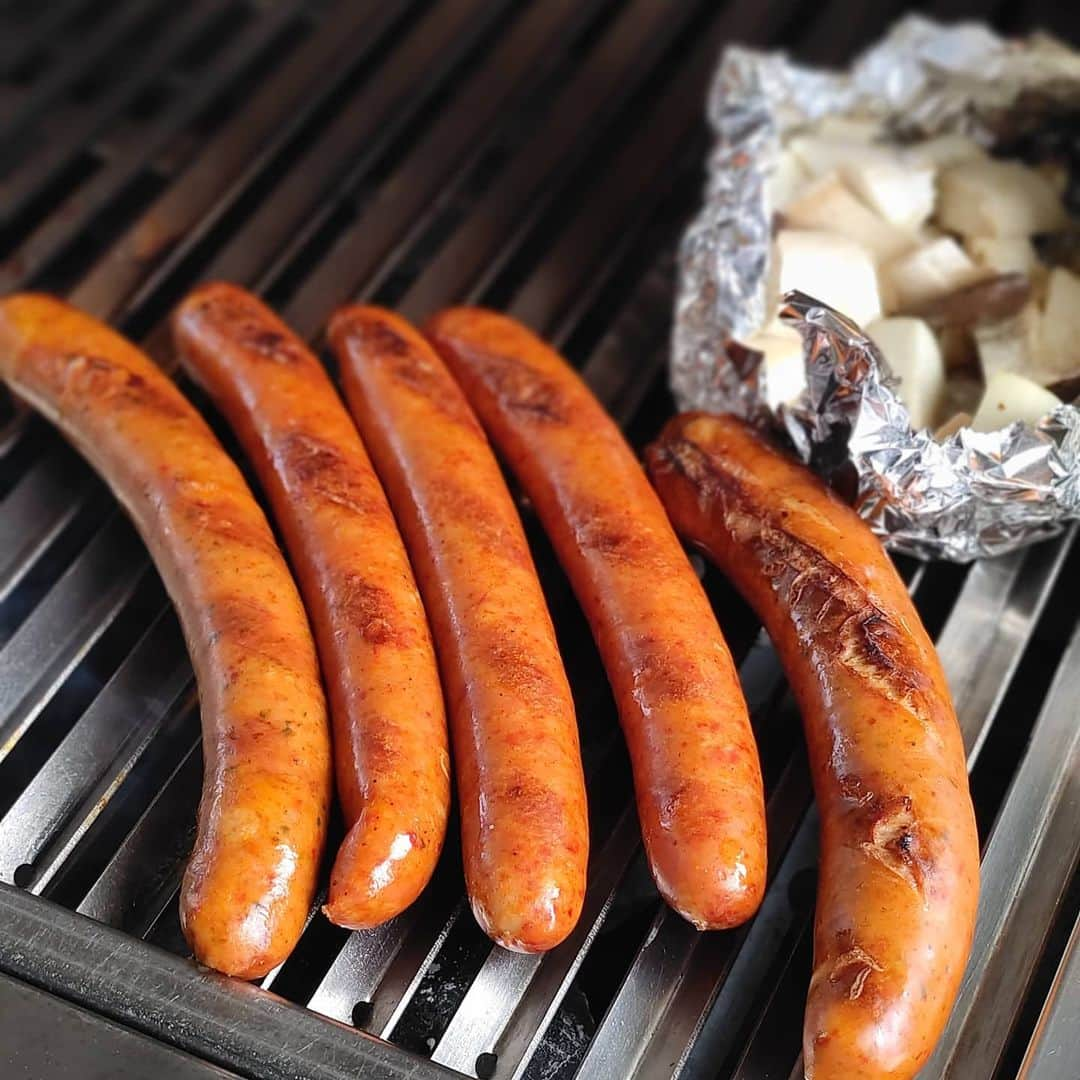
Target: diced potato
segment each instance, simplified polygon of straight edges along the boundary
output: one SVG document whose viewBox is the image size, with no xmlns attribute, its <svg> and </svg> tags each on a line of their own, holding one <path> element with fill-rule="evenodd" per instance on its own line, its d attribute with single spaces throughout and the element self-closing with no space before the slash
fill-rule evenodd
<svg viewBox="0 0 1080 1080">
<path fill-rule="evenodd" d="M 975 328 L 974 335 L 984 380 L 988 381 L 997 373 L 1002 371 L 1023 373 L 1037 381 L 1041 381 L 1034 373 L 1041 350 L 1040 340 L 1041 316 L 1035 304 L 1029 302 L 1019 314 L 1013 318 Z"/>
<path fill-rule="evenodd" d="M 830 115 L 823 118 L 817 128 L 818 134 L 832 138 L 861 143 L 872 143 L 882 136 L 882 121 L 868 118 L 858 118 Z"/>
<path fill-rule="evenodd" d="M 786 150 L 779 153 L 775 167 L 766 179 L 765 188 L 769 207 L 773 211 L 784 211 L 789 203 L 801 192 L 812 179 L 811 175 L 797 156 Z"/>
<path fill-rule="evenodd" d="M 888 284 L 890 299 L 898 310 L 944 295 L 980 279 L 986 273 L 978 268 L 959 245 L 949 237 L 942 237 L 896 259 L 883 268 L 882 277 Z"/>
<path fill-rule="evenodd" d="M 1035 276 L 1042 266 L 1034 247 L 1029 239 L 1023 236 L 1009 236 L 1005 237 L 967 237 L 964 246 L 977 265 L 1000 274 L 1011 273 L 1022 273 L 1030 277 Z"/>
<path fill-rule="evenodd" d="M 756 333 L 744 342 L 746 347 L 762 353 L 765 378 L 766 399 L 770 408 L 776 409 L 780 404 L 791 403 L 801 394 L 806 384 L 802 337 L 796 330 L 784 324 L 780 324 L 773 329 Z"/>
<path fill-rule="evenodd" d="M 1064 268 L 1056 266 L 1049 274 L 1045 306 L 1042 317 L 1038 366 L 1049 376 L 1043 381 L 1054 381 L 1053 376 L 1062 379 L 1080 374 L 1080 277 Z"/>
<path fill-rule="evenodd" d="M 999 371 L 989 379 L 981 402 L 970 426 L 975 430 L 984 432 L 997 430 L 1019 420 L 1032 424 L 1036 423 L 1060 404 L 1060 398 L 1031 380 L 1011 372 Z"/>
<path fill-rule="evenodd" d="M 935 169 L 943 169 L 962 162 L 986 159 L 987 153 L 970 137 L 960 134 L 944 134 L 904 148 L 904 155 L 907 159 Z"/>
<path fill-rule="evenodd" d="M 944 229 L 968 236 L 1026 236 L 1063 227 L 1067 219 L 1063 206 L 1051 183 L 1040 172 L 1016 162 L 987 159 L 960 163 L 944 170 L 939 177 L 938 222 Z"/>
<path fill-rule="evenodd" d="M 929 166 L 921 166 L 896 156 L 880 159 L 866 158 L 849 160 L 841 164 L 840 171 L 851 190 L 873 210 L 887 221 L 900 228 L 913 231 L 927 221 L 934 209 L 935 199 L 934 169 Z"/>
<path fill-rule="evenodd" d="M 921 319 L 910 317 L 892 317 L 874 321 L 865 328 L 867 334 L 876 344 L 893 372 L 900 380 L 898 392 L 910 415 L 913 427 L 917 430 L 932 426 L 940 415 L 945 397 L 945 367 L 937 340 L 929 325 Z"/>
<path fill-rule="evenodd" d="M 863 204 L 846 186 L 837 173 L 830 173 L 810 184 L 784 211 L 787 224 L 800 228 L 821 230 L 847 237 L 868 249 L 878 263 L 887 261 L 912 248 L 916 242 L 914 236 L 886 221 Z"/>
<path fill-rule="evenodd" d="M 793 138 L 787 145 L 813 176 L 820 176 L 839 170 L 847 164 L 858 161 L 871 162 L 888 162 L 895 159 L 896 151 L 891 147 L 867 143 L 863 140 L 843 136 L 808 134 Z"/>
<path fill-rule="evenodd" d="M 774 292 L 770 302 L 776 304 L 785 291 L 797 289 L 827 304 L 861 325 L 871 321 L 881 314 L 881 306 L 873 258 L 865 248 L 844 237 L 818 231 L 785 230 L 779 231 L 774 245 L 772 275 Z"/>
</svg>

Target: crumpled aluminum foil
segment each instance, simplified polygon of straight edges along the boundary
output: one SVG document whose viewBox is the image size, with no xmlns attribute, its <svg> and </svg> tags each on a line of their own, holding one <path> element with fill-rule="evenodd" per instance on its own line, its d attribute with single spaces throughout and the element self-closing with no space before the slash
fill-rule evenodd
<svg viewBox="0 0 1080 1080">
<path fill-rule="evenodd" d="M 963 561 L 1004 552 L 1059 533 L 1070 518 L 1080 516 L 1080 409 L 1064 404 L 1033 427 L 1018 423 L 990 434 L 961 429 L 940 444 L 926 431 L 914 431 L 883 357 L 851 321 L 807 295 L 789 293 L 783 319 L 803 333 L 808 389 L 797 402 L 774 411 L 767 406 L 759 354 L 733 346 L 732 338 L 746 337 L 764 323 L 772 210 L 768 203 L 768 178 L 787 132 L 828 115 L 849 113 L 877 117 L 899 137 L 961 130 L 989 146 L 1016 125 L 1017 116 L 1033 106 L 1080 109 L 1080 56 L 1039 34 L 1021 43 L 1004 41 L 979 24 L 943 26 L 914 15 L 900 22 L 844 74 L 797 67 L 784 55 L 730 47 L 724 54 L 709 96 L 709 118 L 716 135 L 703 206 L 685 234 L 680 248 L 670 378 L 679 407 L 733 412 L 785 432 L 802 458 L 835 481 L 843 470 L 853 473 L 855 506 L 890 548 L 921 556 Z"/>
</svg>

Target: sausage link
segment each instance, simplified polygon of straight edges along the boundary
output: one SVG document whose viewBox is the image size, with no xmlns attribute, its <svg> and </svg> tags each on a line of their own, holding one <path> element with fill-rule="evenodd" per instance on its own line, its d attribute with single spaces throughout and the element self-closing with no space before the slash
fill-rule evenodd
<svg viewBox="0 0 1080 1080">
<path fill-rule="evenodd" d="M 520 521 L 488 442 L 453 379 L 425 339 L 402 319 L 377 308 L 349 307 L 335 314 L 329 334 L 340 363 L 346 396 L 400 521 L 432 623 L 449 704 L 461 808 L 463 856 L 469 895 L 476 918 L 487 933 L 507 948 L 529 952 L 549 949 L 565 938 L 577 921 L 583 904 L 588 846 L 587 807 L 574 708 L 552 625 Z"/>
<path fill-rule="evenodd" d="M 615 695 L 631 759 L 639 817 L 652 872 L 660 892 L 675 909 L 700 928 L 729 928 L 755 912 L 764 890 L 766 855 L 762 782 L 754 741 L 734 665 L 706 596 L 641 467 L 616 426 L 586 386 L 561 357 L 518 323 L 488 311 L 462 308 L 439 313 L 427 329 L 488 432 L 534 504 L 589 621 Z"/>
<path fill-rule="evenodd" d="M 331 707 L 338 792 L 348 831 L 333 867 L 326 913 L 334 923 L 354 929 L 369 928 L 388 920 L 413 902 L 430 879 L 444 839 L 449 807 L 449 762 L 443 698 L 426 616 L 392 512 L 356 430 L 322 364 L 271 310 L 250 294 L 232 285 L 217 283 L 200 286 L 180 305 L 173 319 L 174 342 L 184 367 L 209 393 L 238 436 L 270 500 L 312 620 Z"/>
<path fill-rule="evenodd" d="M 964 969 L 976 919 L 979 849 L 960 732 L 939 661 L 898 574 L 866 524 L 804 468 L 768 447 L 747 425 L 733 418 L 689 414 L 672 420 L 646 456 L 652 478 L 678 531 L 710 556 L 754 607 L 772 638 L 802 711 L 821 822 L 821 869 L 815 929 L 815 956 L 804 1030 L 805 1075 L 820 1080 L 898 1080 L 912 1077 L 928 1058 L 948 1018 Z"/>
<path fill-rule="evenodd" d="M 313 900 L 331 790 L 329 730 L 314 645 L 299 595 L 266 520 L 241 475 L 197 412 L 168 378 L 145 355 L 107 327 L 52 297 L 20 294 L 0 301 L 0 369 L 14 391 L 54 422 L 108 482 L 143 537 L 177 608 L 196 672 L 201 700 L 205 771 L 195 848 L 184 877 L 181 900 L 182 926 L 198 960 L 221 971 L 245 978 L 260 977 L 286 958 L 299 937 Z"/>
</svg>

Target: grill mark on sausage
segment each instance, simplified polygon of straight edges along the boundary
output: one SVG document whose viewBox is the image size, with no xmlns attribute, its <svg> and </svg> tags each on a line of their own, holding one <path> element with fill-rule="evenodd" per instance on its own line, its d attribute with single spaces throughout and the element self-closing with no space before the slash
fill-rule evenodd
<svg viewBox="0 0 1080 1080">
<path fill-rule="evenodd" d="M 95 406 L 124 407 L 143 410 L 172 421 L 182 420 L 204 428 L 206 424 L 163 372 L 160 378 L 145 376 L 100 356 L 84 353 L 65 354 L 50 349 L 36 348 L 30 350 L 27 358 L 60 392 L 59 396 L 70 394 L 75 397 L 93 400 Z"/>
<path fill-rule="evenodd" d="M 942 740 L 935 718 L 942 711 L 933 696 L 933 683 L 921 669 L 919 658 L 911 654 L 906 637 L 870 599 L 864 588 L 818 550 L 791 534 L 776 511 L 756 500 L 739 480 L 713 465 L 708 455 L 688 439 L 674 439 L 656 449 L 657 464 L 667 465 L 686 477 L 698 490 L 716 498 L 728 531 L 751 550 L 776 594 L 783 596 L 801 642 L 808 648 L 828 647 L 841 664 L 890 700 L 908 710 L 938 744 Z"/>
<path fill-rule="evenodd" d="M 266 556 L 280 560 L 280 551 L 266 522 L 259 518 L 238 518 L 231 515 L 229 502 L 217 502 L 202 498 L 192 498 L 188 496 L 184 510 L 189 517 L 194 519 L 193 523 L 199 534 L 211 537 L 219 544 L 233 545 L 254 550 Z"/>
<path fill-rule="evenodd" d="M 493 498 L 490 492 L 451 482 L 447 476 L 448 484 L 440 496 L 440 506 L 444 503 L 454 520 L 467 523 L 472 541 L 492 557 L 531 572 L 534 568 L 531 553 L 519 524 L 505 520 L 500 500 Z"/>
<path fill-rule="evenodd" d="M 490 644 L 489 653 L 492 666 L 497 672 L 500 684 L 512 692 L 522 704 L 544 712 L 557 703 L 561 704 L 565 698 L 564 688 L 556 681 L 548 671 L 533 660 L 530 652 L 514 642 L 498 639 Z"/>
<path fill-rule="evenodd" d="M 213 290 L 196 305 L 196 310 L 205 317 L 216 333 L 258 357 L 282 364 L 319 363 L 312 354 L 289 332 L 269 324 L 267 312 L 241 292 L 230 289 Z"/>
<path fill-rule="evenodd" d="M 852 1001 L 859 1000 L 867 989 L 867 983 L 872 973 L 882 973 L 886 968 L 863 948 L 857 945 L 853 945 L 832 961 L 828 975 L 829 982 L 842 988 L 844 982 L 847 982 L 846 996 Z"/>
<path fill-rule="evenodd" d="M 385 366 L 394 380 L 407 388 L 450 420 L 479 433 L 481 429 L 459 388 L 443 367 L 428 354 L 426 348 L 408 339 L 387 322 L 366 311 L 348 319 L 345 332 L 345 348 L 351 353 L 374 360 Z"/>
<path fill-rule="evenodd" d="M 864 855 L 874 860 L 918 893 L 923 894 L 934 871 L 935 861 L 930 849 L 932 841 L 928 840 L 916 816 L 911 798 L 907 794 L 876 791 L 874 785 L 853 774 L 843 774 L 838 779 L 838 790 L 850 809 L 855 842 Z"/>
<path fill-rule="evenodd" d="M 513 357 L 488 351 L 471 344 L 448 342 L 439 349 L 446 355 L 459 350 L 467 359 L 467 364 L 494 392 L 503 408 L 520 421 L 540 424 L 565 425 L 570 420 L 571 405 L 559 385 L 531 367 Z"/>
<path fill-rule="evenodd" d="M 633 666 L 635 698 L 647 696 L 649 706 L 654 706 L 662 700 L 677 701 L 699 696 L 711 684 L 703 675 L 698 664 L 675 652 L 664 637 L 646 633 L 636 637 L 631 645 L 632 655 L 636 658 Z"/>
<path fill-rule="evenodd" d="M 563 846 L 572 842 L 561 830 L 558 834 L 552 835 L 552 825 L 565 821 L 564 803 L 549 786 L 526 774 L 517 774 L 504 786 L 492 792 L 493 801 L 505 803 L 504 812 L 512 812 L 516 821 L 529 823 L 533 837 Z"/>
<path fill-rule="evenodd" d="M 353 456 L 347 456 L 332 444 L 306 432 L 297 431 L 289 434 L 283 441 L 277 455 L 284 471 L 303 487 L 306 491 L 361 516 L 390 513 L 383 500 L 372 496 L 377 489 L 377 482 L 370 466 Z"/>
<path fill-rule="evenodd" d="M 209 613 L 212 630 L 210 635 L 211 643 L 230 642 L 235 653 L 234 664 L 241 664 L 254 655 L 277 667 L 289 670 L 305 677 L 314 673 L 309 664 L 312 655 L 304 647 L 304 639 L 281 633 L 279 620 L 272 609 L 257 598 L 245 595 L 228 595 L 214 601 Z"/>
<path fill-rule="evenodd" d="M 593 552 L 614 562 L 625 564 L 636 564 L 648 561 L 655 555 L 655 547 L 650 538 L 631 526 L 621 527 L 607 508 L 597 507 L 594 511 L 584 514 L 584 520 L 575 530 L 575 539 L 582 550 Z"/>
<path fill-rule="evenodd" d="M 356 631 L 370 645 L 407 648 L 416 643 L 416 630 L 403 620 L 393 595 L 388 589 L 370 582 L 361 574 L 353 572 L 343 575 L 333 600 L 334 611 L 343 621 L 337 632 Z"/>
</svg>

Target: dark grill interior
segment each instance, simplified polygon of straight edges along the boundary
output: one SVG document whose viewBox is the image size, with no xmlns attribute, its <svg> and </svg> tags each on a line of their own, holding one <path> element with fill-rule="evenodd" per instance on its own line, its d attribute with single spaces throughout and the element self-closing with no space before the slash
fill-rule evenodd
<svg viewBox="0 0 1080 1080">
<path fill-rule="evenodd" d="M 315 341 L 331 309 L 348 298 L 373 299 L 418 319 L 451 300 L 489 303 L 520 317 L 563 348 L 639 446 L 672 410 L 664 376 L 674 243 L 699 194 L 706 137 L 701 115 L 705 84 L 721 45 L 732 40 L 788 48 L 812 63 L 842 63 L 904 10 L 903 4 L 678 2 L 651 0 L 383 0 L 379 3 L 198 0 L 114 3 L 7 1 L 0 8 L 0 290 L 51 289 L 124 330 L 171 367 L 162 318 L 196 279 L 224 277 L 261 291 L 299 332 Z M 769 785 L 771 888 L 759 917 L 739 932 L 701 935 L 660 903 L 644 866 L 622 747 L 606 683 L 579 611 L 538 527 L 526 517 L 577 698 L 590 791 L 594 855 L 584 917 L 569 942 L 542 958 L 494 950 L 468 913 L 454 838 L 435 881 L 415 908 L 380 930 L 352 935 L 314 918 L 292 958 L 262 982 L 292 1007 L 146 948 L 138 938 L 184 956 L 175 898 L 193 827 L 201 773 L 197 699 L 179 628 L 143 547 L 103 486 L 47 425 L 5 397 L 0 404 L 0 882 L 0 970 L 250 1077 L 446 1075 L 401 1050 L 480 1078 L 738 1077 L 743 1080 L 800 1076 L 801 1007 L 809 974 L 817 831 L 795 709 L 766 639 L 721 579 L 705 578 L 740 662 Z M 1080 550 L 1066 537 L 975 568 L 901 565 L 944 658 L 967 741 L 984 848 L 983 909 L 969 978 L 928 1077 L 1042 1079 L 1080 1076 L 1080 1056 L 1045 1052 L 1076 1036 L 1080 812 L 1080 647 L 1074 601 Z M 1010 33 L 1043 26 L 1078 42 L 1080 22 L 1067 4 L 938 2 L 918 6 L 945 19 L 980 14 Z M 318 1013 L 389 1041 L 390 1047 L 316 1017 Z"/>
</svg>

